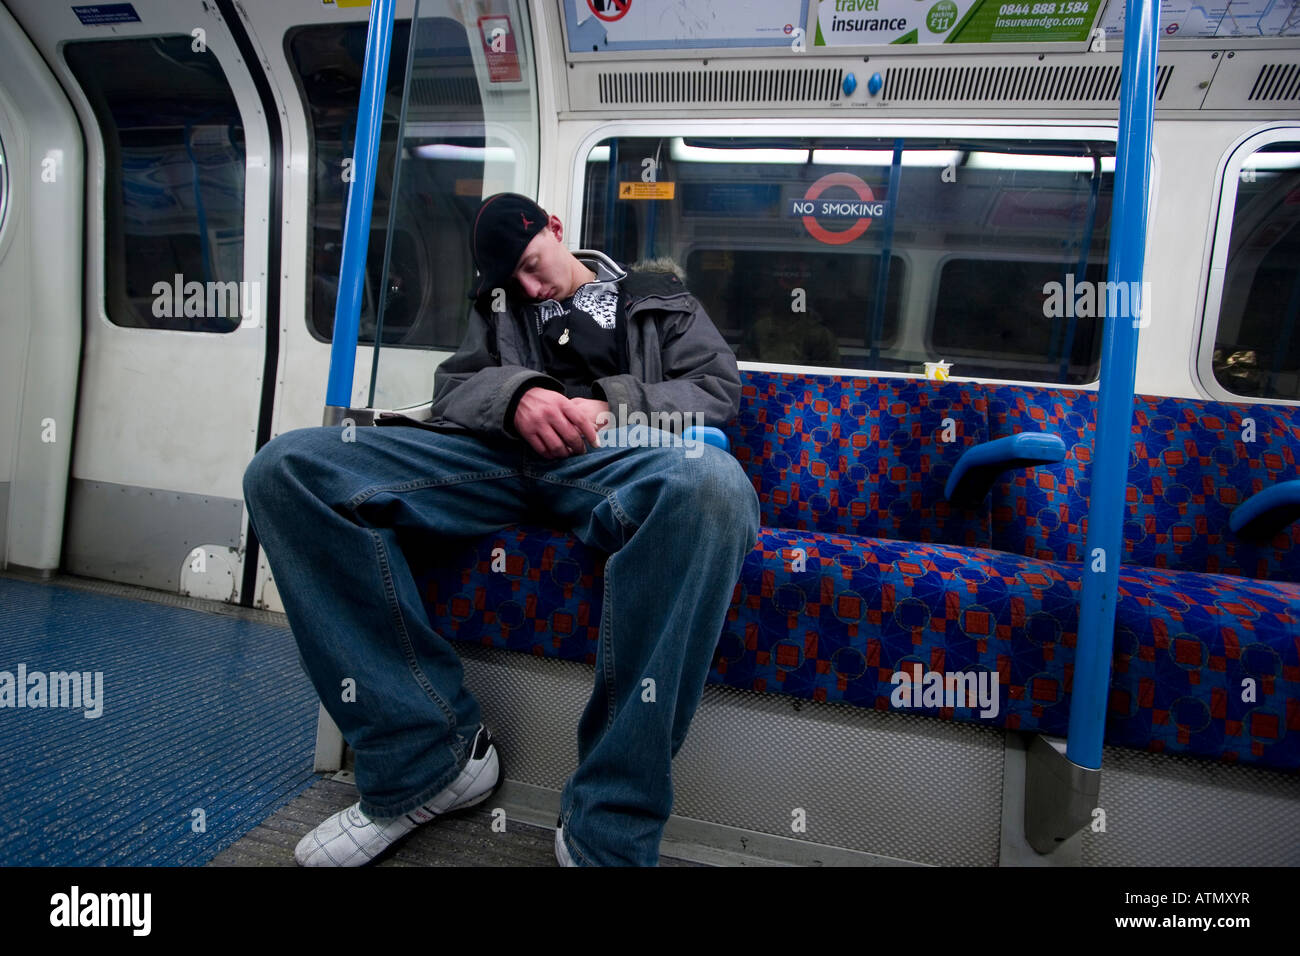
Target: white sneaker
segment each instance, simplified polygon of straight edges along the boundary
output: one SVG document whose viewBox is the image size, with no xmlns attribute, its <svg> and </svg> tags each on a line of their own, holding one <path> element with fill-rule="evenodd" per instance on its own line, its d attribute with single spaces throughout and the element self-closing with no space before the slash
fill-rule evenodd
<svg viewBox="0 0 1300 956">
<path fill-rule="evenodd" d="M 577 865 L 568 850 L 563 838 L 563 829 L 562 824 L 557 826 L 555 838 L 555 853 L 557 861 L 561 867 L 576 867 Z"/>
<path fill-rule="evenodd" d="M 482 725 L 476 736 L 470 757 L 460 774 L 450 785 L 429 801 L 412 811 L 396 817 L 372 818 L 361 811 L 359 802 L 331 816 L 305 836 L 295 848 L 295 859 L 302 866 L 362 866 L 370 862 L 418 826 L 444 814 L 468 808 L 484 801 L 495 791 L 501 780 L 499 757 L 490 733 Z"/>
</svg>

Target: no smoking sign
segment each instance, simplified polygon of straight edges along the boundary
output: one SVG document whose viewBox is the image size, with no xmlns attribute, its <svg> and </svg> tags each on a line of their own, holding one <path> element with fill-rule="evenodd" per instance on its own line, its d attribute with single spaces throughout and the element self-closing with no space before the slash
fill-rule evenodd
<svg viewBox="0 0 1300 956">
<path fill-rule="evenodd" d="M 835 245 L 846 244 L 860 237 L 870 227 L 872 220 L 888 214 L 889 201 L 876 199 L 870 187 L 858 176 L 845 172 L 834 172 L 823 176 L 811 185 L 803 197 L 790 200 L 787 215 L 801 218 L 809 234 L 822 243 Z M 854 192 L 854 197 L 822 198 L 823 193 L 835 186 L 846 187 Z M 822 219 L 854 220 L 848 229 L 832 230 L 820 224 Z"/>
<path fill-rule="evenodd" d="M 606 22 L 616 22 L 626 15 L 630 7 L 632 0 L 587 0 L 587 4 L 591 12 L 598 18 Z"/>
</svg>

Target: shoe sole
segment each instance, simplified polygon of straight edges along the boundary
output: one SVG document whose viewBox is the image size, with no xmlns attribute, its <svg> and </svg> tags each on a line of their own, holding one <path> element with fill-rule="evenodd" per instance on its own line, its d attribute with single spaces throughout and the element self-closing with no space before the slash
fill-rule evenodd
<svg viewBox="0 0 1300 956">
<path fill-rule="evenodd" d="M 562 868 L 577 867 L 576 861 L 572 860 L 572 854 L 569 850 L 563 838 L 562 828 L 557 826 L 554 841 L 554 854 L 556 862 Z M 565 863 L 564 859 L 561 855 L 561 848 L 563 848 L 563 852 L 569 859 L 569 863 Z"/>
</svg>

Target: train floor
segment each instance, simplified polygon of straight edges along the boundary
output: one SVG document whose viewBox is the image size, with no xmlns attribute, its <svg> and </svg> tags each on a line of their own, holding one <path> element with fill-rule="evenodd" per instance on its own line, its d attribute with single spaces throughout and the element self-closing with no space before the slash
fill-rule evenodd
<svg viewBox="0 0 1300 956">
<path fill-rule="evenodd" d="M 0 575 L 0 724 L 5 742 L 0 754 L 0 865 L 181 866 L 203 865 L 317 781 L 312 765 L 318 705 L 282 616 L 125 586 L 61 576 L 46 580 Z"/>
<path fill-rule="evenodd" d="M 349 773 L 321 774 L 312 771 L 318 700 L 300 665 L 291 632 L 281 615 L 147 589 L 65 576 L 43 579 L 0 573 L 0 724 L 6 744 L 0 749 L 0 817 L 10 823 L 0 833 L 0 866 L 294 866 L 293 848 L 312 826 L 358 799 Z M 491 801 L 480 808 L 421 826 L 378 866 L 554 866 L 553 829 L 502 817 Z M 663 865 L 694 865 L 665 855 Z"/>
</svg>

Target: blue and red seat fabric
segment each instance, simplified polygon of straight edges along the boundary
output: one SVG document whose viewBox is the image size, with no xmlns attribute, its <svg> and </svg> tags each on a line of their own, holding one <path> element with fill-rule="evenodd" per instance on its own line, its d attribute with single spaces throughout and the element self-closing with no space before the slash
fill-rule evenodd
<svg viewBox="0 0 1300 956">
<path fill-rule="evenodd" d="M 895 672 L 996 673 L 998 712 L 981 714 L 977 706 L 919 707 L 908 712 L 1023 731 L 1066 735 L 1087 524 L 1088 474 L 1096 416 L 1095 393 L 1062 389 L 747 371 L 738 418 L 725 429 L 732 449 L 759 492 L 763 528 L 737 584 L 709 677 L 712 683 L 890 711 Z M 1106 739 L 1112 745 L 1290 770 L 1300 769 L 1300 521 L 1266 541 L 1242 541 L 1227 528 L 1232 508 L 1270 484 L 1300 477 L 1300 418 L 1287 408 L 1140 396 L 1135 401 L 1123 565 L 1120 574 Z M 598 648 L 603 557 L 564 531 L 519 525 L 484 537 L 436 561 L 418 547 L 409 550 L 433 625 L 450 639 L 593 663 Z M 947 477 L 962 452 L 977 444 L 1021 431 L 1055 431 L 1069 450 L 1065 462 L 1008 473 L 977 508 L 957 508 L 942 497 Z M 506 571 L 492 572 L 492 552 L 506 550 Z"/>
</svg>

